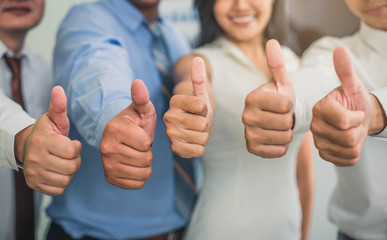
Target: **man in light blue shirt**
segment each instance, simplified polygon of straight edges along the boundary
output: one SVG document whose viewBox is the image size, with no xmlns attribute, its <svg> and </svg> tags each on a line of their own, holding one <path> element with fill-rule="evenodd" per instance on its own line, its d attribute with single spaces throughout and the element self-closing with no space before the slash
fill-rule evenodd
<svg viewBox="0 0 387 240">
<path fill-rule="evenodd" d="M 168 101 L 162 90 L 162 81 L 151 54 L 152 34 L 144 24 L 144 20 L 158 18 L 158 0 L 100 0 L 102 1 L 75 6 L 64 20 L 58 32 L 54 60 L 54 70 L 57 81 L 65 89 L 68 99 L 68 112 L 71 124 L 70 137 L 80 140 L 83 146 L 81 167 L 62 196 L 54 197 L 46 212 L 53 220 L 47 239 L 65 239 L 89 237 L 97 239 L 131 239 L 146 238 L 162 235 L 166 240 L 169 233 L 184 227 L 186 222 L 176 210 L 174 199 L 175 186 L 173 167 L 173 155 L 162 118 L 168 107 Z M 153 103 L 157 116 L 157 122 L 151 149 L 152 132 L 137 114 L 142 111 L 133 111 L 131 88 L 132 83 L 135 78 L 141 78 L 149 91 L 150 101 L 147 105 Z M 190 51 L 188 42 L 167 22 L 160 17 L 160 27 L 173 64 L 182 56 Z M 135 93 L 146 94 L 136 88 Z"/>
</svg>

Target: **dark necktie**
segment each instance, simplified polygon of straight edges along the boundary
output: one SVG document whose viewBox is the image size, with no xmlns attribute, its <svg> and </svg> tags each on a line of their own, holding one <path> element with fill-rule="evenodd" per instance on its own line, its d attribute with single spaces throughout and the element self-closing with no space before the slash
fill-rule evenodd
<svg viewBox="0 0 387 240">
<path fill-rule="evenodd" d="M 14 171 L 15 199 L 15 240 L 34 240 L 34 212 L 33 195 L 33 191 L 27 186 L 24 175 L 23 170 Z M 20 72 L 21 58 L 11 58 L 5 55 L 4 54 L 4 58 L 12 74 L 12 80 L 11 84 L 12 90 L 12 99 L 17 103 L 21 105 L 24 110 L 24 105 L 21 92 L 21 79 Z"/>
<path fill-rule="evenodd" d="M 175 199 L 177 210 L 187 222 L 195 204 L 197 196 L 197 192 L 194 181 L 193 159 L 184 159 L 174 153 L 174 162 L 175 188 Z M 152 56 L 155 64 L 159 72 L 162 83 L 162 89 L 168 101 L 172 95 L 174 84 L 172 80 L 173 72 L 173 66 L 171 63 L 166 44 L 162 34 L 158 19 L 154 20 L 144 20 L 145 24 L 152 34 Z"/>
</svg>

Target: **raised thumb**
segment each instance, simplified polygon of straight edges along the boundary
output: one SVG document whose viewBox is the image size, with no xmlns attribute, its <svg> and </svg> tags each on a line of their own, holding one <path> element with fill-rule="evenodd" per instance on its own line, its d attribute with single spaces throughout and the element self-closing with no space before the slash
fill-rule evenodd
<svg viewBox="0 0 387 240">
<path fill-rule="evenodd" d="M 55 124 L 59 131 L 59 133 L 65 136 L 68 136 L 70 126 L 69 125 L 69 120 L 67 116 L 67 99 L 64 91 L 62 87 L 58 86 L 55 86 L 52 90 L 51 96 L 51 100 L 50 102 L 48 115 L 52 122 Z"/>
<path fill-rule="evenodd" d="M 281 50 L 280 44 L 276 40 L 272 39 L 266 43 L 266 52 L 267 62 L 269 69 L 272 74 L 272 79 L 277 86 L 280 85 L 287 85 L 292 84 L 292 82 L 286 70 L 284 61 Z"/>
<path fill-rule="evenodd" d="M 364 89 L 364 86 L 360 79 L 356 77 L 356 76 L 353 70 L 350 58 L 347 52 L 344 47 L 337 47 L 334 52 L 333 58 L 334 62 L 335 72 L 336 70 L 337 75 L 340 80 L 342 87 L 343 90 L 346 95 L 351 96 L 360 92 Z"/>
<path fill-rule="evenodd" d="M 131 94 L 133 103 L 136 110 L 140 115 L 143 115 L 149 113 L 151 110 L 153 114 L 153 105 L 150 100 L 149 95 L 148 89 L 147 88 L 142 80 L 137 79 L 133 81 L 131 88 Z"/>
<path fill-rule="evenodd" d="M 193 94 L 196 96 L 207 98 L 208 94 L 207 95 L 206 82 L 206 71 L 204 62 L 202 58 L 200 57 L 194 57 L 192 61 L 191 79 L 193 88 Z"/>
</svg>

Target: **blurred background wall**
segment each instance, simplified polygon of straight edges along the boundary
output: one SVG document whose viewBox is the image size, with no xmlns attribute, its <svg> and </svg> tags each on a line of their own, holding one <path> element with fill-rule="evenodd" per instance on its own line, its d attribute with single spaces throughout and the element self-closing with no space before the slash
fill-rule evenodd
<svg viewBox="0 0 387 240">
<path fill-rule="evenodd" d="M 292 45 L 297 53 L 301 54 L 304 49 L 314 40 L 323 35 L 343 36 L 355 32 L 359 24 L 356 19 L 347 9 L 342 0 L 290 0 L 288 7 L 292 33 Z M 333 188 L 336 182 L 336 177 L 334 167 L 330 164 L 320 159 L 317 152 L 315 151 L 314 161 L 315 167 L 315 188 L 314 209 L 311 227 L 310 240 L 318 240 L 335 239 L 337 229 L 334 225 L 330 223 L 327 217 L 327 205 Z M 69 9 L 75 4 L 94 1 L 92 0 L 46 0 L 46 10 L 44 18 L 41 24 L 36 28 L 31 31 L 27 38 L 27 44 L 33 49 L 41 54 L 50 62 L 52 62 L 52 55 L 55 43 L 55 38 L 56 30 Z M 193 43 L 199 30 L 199 26 L 197 22 L 197 16 L 192 10 L 192 0 L 162 0 L 160 8 L 161 14 L 174 23 L 186 36 Z M 45 197 L 41 212 L 38 235 L 38 239 L 44 239 L 45 234 L 49 220 L 45 214 L 44 209 L 51 199 L 49 197 Z"/>
</svg>

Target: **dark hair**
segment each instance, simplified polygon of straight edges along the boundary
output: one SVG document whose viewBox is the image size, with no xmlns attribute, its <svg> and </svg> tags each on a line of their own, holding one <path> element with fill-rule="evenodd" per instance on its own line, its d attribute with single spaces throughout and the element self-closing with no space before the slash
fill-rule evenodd
<svg viewBox="0 0 387 240">
<path fill-rule="evenodd" d="M 213 8 L 216 1 L 217 0 L 195 0 L 194 2 L 194 6 L 197 10 L 198 11 L 201 29 L 200 34 L 197 41 L 197 46 L 202 46 L 208 43 L 210 43 L 217 39 L 220 36 L 224 34 L 224 32 L 217 22 L 215 18 Z"/>
<path fill-rule="evenodd" d="M 194 0 L 194 6 L 197 10 L 199 15 L 201 29 L 200 34 L 197 40 L 197 46 L 199 47 L 212 42 L 216 40 L 220 36 L 224 35 L 224 31 L 217 22 L 215 18 L 213 9 L 215 4 L 216 0 Z M 281 44 L 286 44 L 288 35 L 288 24 L 283 20 L 287 18 L 280 19 L 282 18 L 276 18 L 277 15 L 286 15 L 286 5 L 284 0 L 277 0 L 274 4 L 273 9 L 272 16 L 267 26 L 264 34 L 266 39 L 273 38 L 277 39 Z"/>
</svg>

